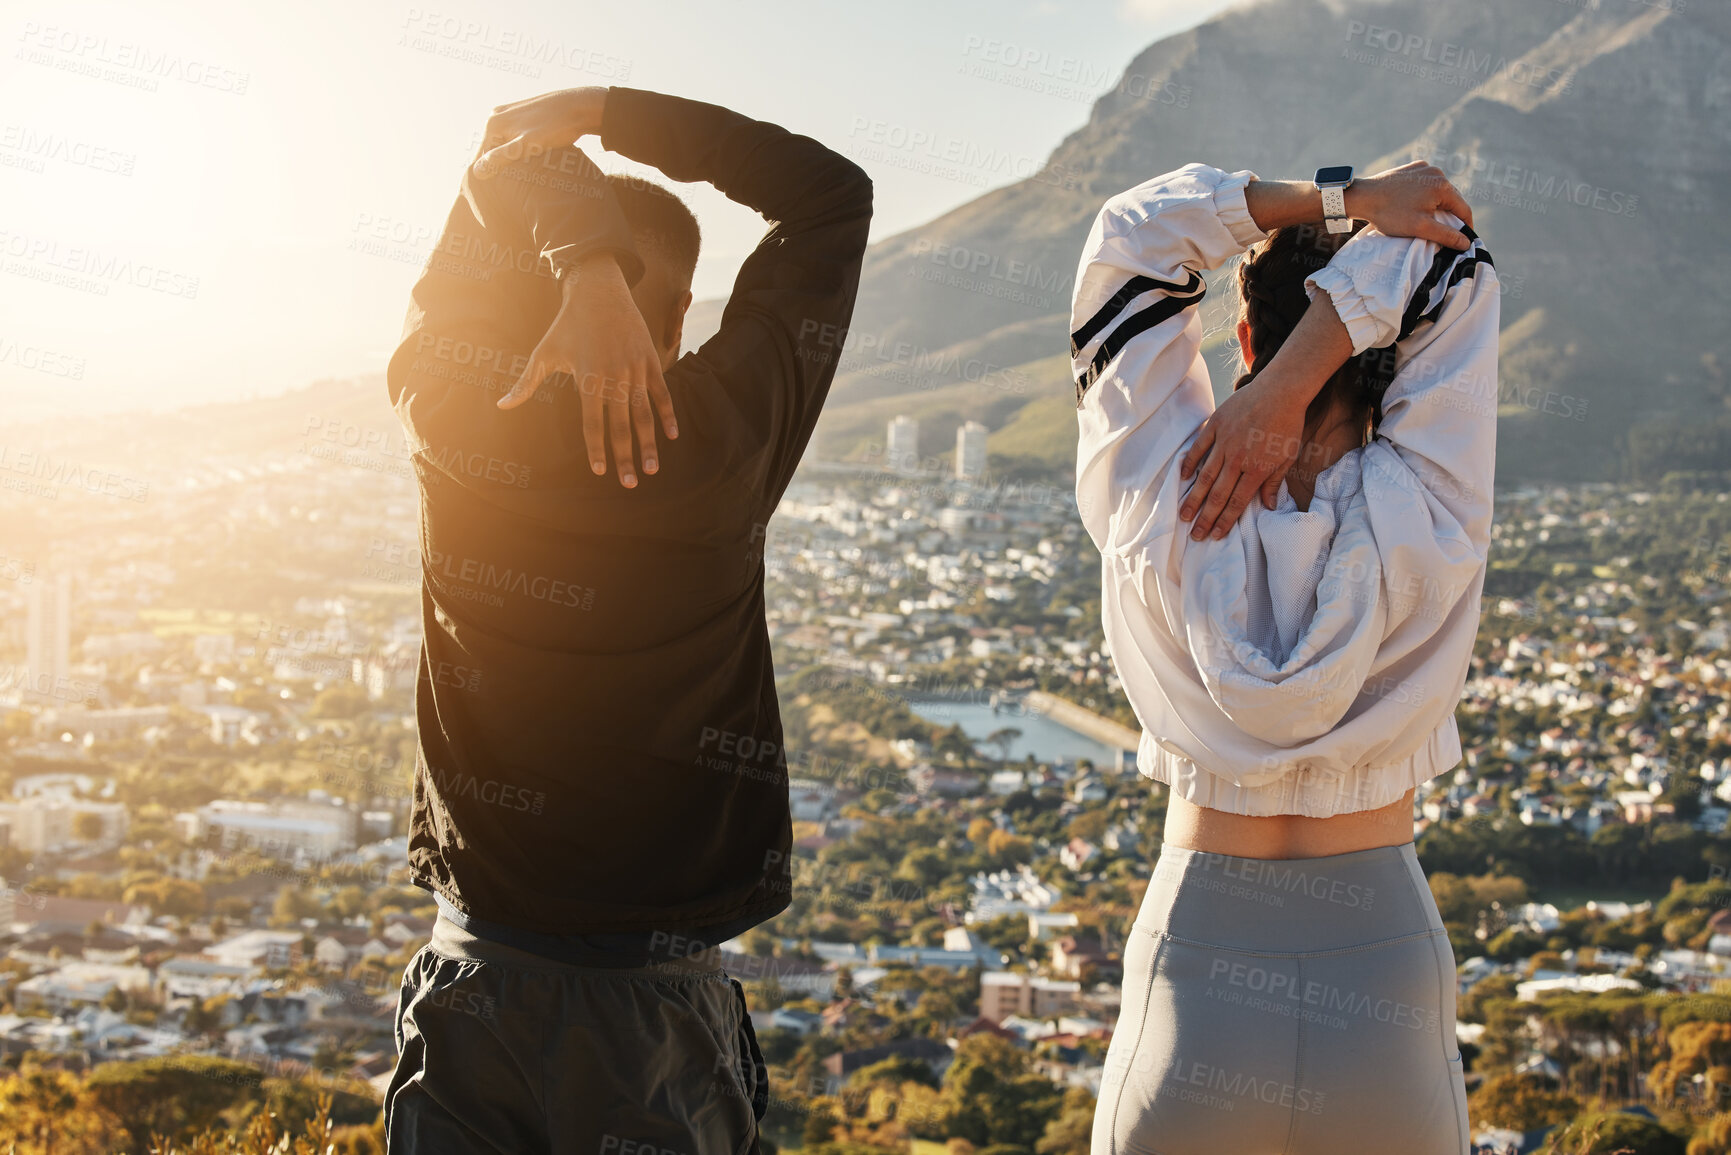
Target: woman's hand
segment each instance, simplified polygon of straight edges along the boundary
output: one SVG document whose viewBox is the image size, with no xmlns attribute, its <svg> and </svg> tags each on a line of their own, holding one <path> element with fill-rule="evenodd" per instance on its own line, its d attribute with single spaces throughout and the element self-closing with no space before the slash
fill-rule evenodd
<svg viewBox="0 0 1731 1155">
<path fill-rule="evenodd" d="M 1180 464 L 1180 479 L 1188 479 L 1200 463 L 1201 469 L 1179 510 L 1180 519 L 1196 518 L 1191 537 L 1200 540 L 1212 529 L 1215 538 L 1224 537 L 1260 490 L 1266 507 L 1273 508 L 1280 486 L 1302 451 L 1305 413 L 1326 382 L 1352 355 L 1351 338 L 1326 292 L 1317 294 L 1285 343 L 1251 381 L 1223 401 L 1207 419 Z"/>
<path fill-rule="evenodd" d="M 1347 216 L 1368 221 L 1386 236 L 1423 238 L 1456 250 L 1465 250 L 1471 243 L 1464 233 L 1436 219 L 1437 209 L 1451 213 L 1472 227 L 1472 209 L 1440 167 L 1419 160 L 1354 181 L 1345 191 Z"/>
<path fill-rule="evenodd" d="M 1282 480 L 1300 455 L 1306 402 L 1294 391 L 1281 388 L 1277 380 L 1258 377 L 1225 399 L 1205 421 L 1180 464 L 1180 478 L 1187 479 L 1195 472 L 1195 480 L 1178 510 L 1181 520 L 1195 518 L 1190 537 L 1201 541 L 1212 530 L 1214 538 L 1223 538 L 1260 490 L 1266 507 L 1273 508 Z"/>
</svg>

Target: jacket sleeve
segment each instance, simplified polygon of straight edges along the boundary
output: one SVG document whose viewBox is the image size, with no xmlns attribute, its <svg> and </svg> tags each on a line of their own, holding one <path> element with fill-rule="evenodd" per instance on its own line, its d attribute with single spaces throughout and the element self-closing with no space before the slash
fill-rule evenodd
<svg viewBox="0 0 1731 1155">
<path fill-rule="evenodd" d="M 388 393 L 414 452 L 464 485 L 479 489 L 517 489 L 564 484 L 589 475 L 580 426 L 570 412 L 578 403 L 568 390 L 542 388 L 531 402 L 538 420 L 500 412 L 495 405 L 527 368 L 532 351 L 556 316 L 562 299 L 554 275 L 594 251 L 614 251 L 628 277 L 640 275 L 641 267 L 627 224 L 600 171 L 579 149 L 557 149 L 512 161 L 485 180 L 467 168 L 434 251 L 413 289 L 403 336 L 387 367 Z"/>
<path fill-rule="evenodd" d="M 1377 596 L 1389 611 L 1377 664 L 1394 665 L 1428 642 L 1464 607 L 1475 615 L 1490 546 L 1497 418 L 1500 290 L 1491 256 L 1480 238 L 1463 227 L 1473 243 L 1462 252 L 1413 238 L 1389 238 L 1367 228 L 1306 282 L 1316 291 L 1328 293 L 1352 336 L 1355 353 L 1374 348 L 1391 359 L 1396 371 L 1382 401 L 1383 414 L 1375 439 L 1365 447 L 1361 469 L 1368 516 L 1380 560 L 1380 590 L 1359 590 L 1361 600 Z M 1335 571 L 1324 577 L 1325 587 L 1364 580 L 1364 574 Z M 1458 655 L 1463 674 L 1471 653 Z"/>
<path fill-rule="evenodd" d="M 464 172 L 461 194 L 477 224 L 518 249 L 520 261 L 543 275 L 559 277 L 578 262 L 598 252 L 613 252 L 628 284 L 635 284 L 644 270 L 629 224 L 603 173 L 579 147 L 535 150 L 501 164 L 490 175 L 482 176 L 473 162 Z"/>
<path fill-rule="evenodd" d="M 761 493 L 771 505 L 780 498 L 808 441 L 836 371 L 855 300 L 873 206 L 873 183 L 859 166 L 809 138 L 714 105 L 651 92 L 616 87 L 608 90 L 601 140 L 608 149 L 655 168 L 677 182 L 705 182 L 766 218 L 771 228 L 742 265 L 716 333 L 694 354 L 701 368 L 713 374 L 770 453 Z"/>
<path fill-rule="evenodd" d="M 1157 501 L 1162 473 L 1215 406 L 1201 346 L 1203 335 L 1197 307 L 1205 292 L 1201 271 L 1214 269 L 1266 236 L 1249 215 L 1243 188 L 1257 176 L 1246 169 L 1232 173 L 1192 163 L 1110 198 L 1099 212 L 1083 250 L 1071 310 L 1071 352 L 1078 407 L 1077 503 L 1084 525 L 1102 553 L 1136 548 L 1176 525 L 1176 512 Z"/>
<path fill-rule="evenodd" d="M 1306 282 L 1307 293 L 1327 292 L 1348 331 L 1356 354 L 1375 349 L 1396 371 L 1384 398 L 1376 441 L 1380 451 L 1367 461 L 1366 486 L 1397 485 L 1424 493 L 1434 533 L 1467 542 L 1482 556 L 1489 546 L 1498 390 L 1497 352 L 1500 323 L 1500 291 L 1492 259 L 1482 240 L 1453 215 L 1444 213 L 1443 218 L 1469 235 L 1471 246 L 1462 252 L 1414 238 L 1391 238 L 1370 227 L 1360 232 Z"/>
</svg>

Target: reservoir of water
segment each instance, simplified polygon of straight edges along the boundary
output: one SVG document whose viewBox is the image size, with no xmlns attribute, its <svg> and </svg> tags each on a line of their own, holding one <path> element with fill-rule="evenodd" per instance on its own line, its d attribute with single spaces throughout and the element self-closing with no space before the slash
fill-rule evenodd
<svg viewBox="0 0 1731 1155">
<path fill-rule="evenodd" d="M 992 733 L 1003 728 L 1015 728 L 1023 733 L 1009 746 L 1009 760 L 1021 761 L 1031 752 L 1038 761 L 1087 758 L 1103 769 L 1113 767 L 1116 751 L 1045 716 L 1030 713 L 1016 700 L 1007 701 L 997 712 L 986 703 L 914 698 L 908 701 L 909 708 L 921 718 L 945 726 L 957 724 L 972 738 L 982 753 L 996 759 L 1001 749 L 985 742 Z"/>
</svg>

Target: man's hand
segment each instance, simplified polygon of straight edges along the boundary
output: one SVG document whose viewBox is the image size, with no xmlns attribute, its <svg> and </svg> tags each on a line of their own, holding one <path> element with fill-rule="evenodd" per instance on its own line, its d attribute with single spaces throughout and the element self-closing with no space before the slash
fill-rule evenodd
<svg viewBox="0 0 1731 1155">
<path fill-rule="evenodd" d="M 504 163 L 539 152 L 571 145 L 584 135 L 600 132 L 607 91 L 606 87 L 585 87 L 551 92 L 521 101 L 496 107 L 488 121 L 482 143 L 472 167 L 476 176 L 484 179 L 493 176 Z"/>
<path fill-rule="evenodd" d="M 1473 221 L 1471 207 L 1441 169 L 1426 162 L 1416 160 L 1398 167 L 1354 181 L 1345 191 L 1347 216 L 1367 221 L 1389 237 L 1413 237 L 1431 241 L 1450 249 L 1464 250 L 1471 244 L 1468 238 L 1458 230 L 1436 219 L 1435 212 L 1440 209 L 1453 214 L 1470 227 Z"/>
<path fill-rule="evenodd" d="M 677 438 L 677 425 L 655 345 L 612 254 L 596 254 L 567 272 L 563 280 L 563 306 L 532 354 L 527 370 L 497 406 L 509 410 L 529 399 L 548 375 L 564 371 L 574 378 L 581 399 L 584 440 L 594 473 L 606 473 L 606 448 L 609 434 L 619 478 L 625 487 L 636 486 L 632 433 L 634 426 L 645 472 L 653 475 L 658 468 L 654 413 L 658 411 L 668 438 Z"/>
<path fill-rule="evenodd" d="M 1299 396 L 1259 377 L 1225 399 L 1204 423 L 1180 464 L 1180 479 L 1189 479 L 1201 462 L 1201 469 L 1180 507 L 1179 516 L 1185 520 L 1195 517 L 1190 537 L 1200 541 L 1212 531 L 1215 538 L 1224 538 L 1260 490 L 1266 507 L 1273 508 L 1281 482 L 1299 456 L 1306 404 Z"/>
</svg>

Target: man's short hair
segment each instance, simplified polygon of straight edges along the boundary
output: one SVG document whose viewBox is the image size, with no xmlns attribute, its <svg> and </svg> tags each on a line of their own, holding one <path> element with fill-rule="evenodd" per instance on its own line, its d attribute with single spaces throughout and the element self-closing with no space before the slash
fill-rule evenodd
<svg viewBox="0 0 1731 1155">
<path fill-rule="evenodd" d="M 701 242 L 699 223 L 684 202 L 669 189 L 639 177 L 622 174 L 609 174 L 606 179 L 638 242 L 653 247 L 688 280 L 695 270 Z"/>
</svg>

